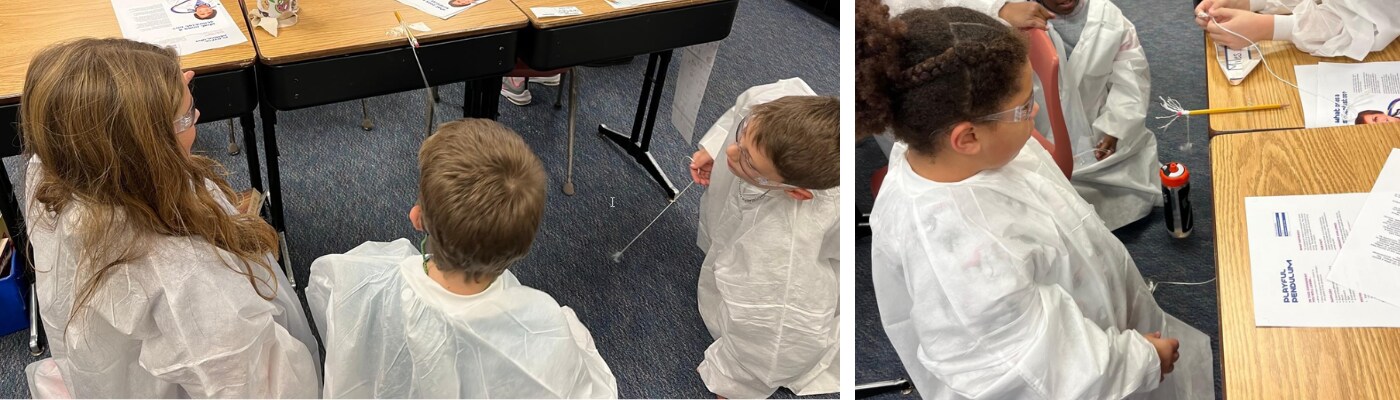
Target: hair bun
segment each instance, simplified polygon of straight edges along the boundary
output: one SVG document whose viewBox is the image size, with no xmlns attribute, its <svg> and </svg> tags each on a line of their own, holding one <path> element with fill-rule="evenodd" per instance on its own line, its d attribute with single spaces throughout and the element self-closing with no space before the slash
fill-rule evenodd
<svg viewBox="0 0 1400 400">
<path fill-rule="evenodd" d="M 890 19 L 889 7 L 878 0 L 857 0 L 856 10 L 856 139 L 860 140 L 885 131 L 892 121 L 893 115 L 890 87 L 901 73 L 900 63 L 901 45 L 904 35 L 905 26 L 901 21 Z"/>
</svg>

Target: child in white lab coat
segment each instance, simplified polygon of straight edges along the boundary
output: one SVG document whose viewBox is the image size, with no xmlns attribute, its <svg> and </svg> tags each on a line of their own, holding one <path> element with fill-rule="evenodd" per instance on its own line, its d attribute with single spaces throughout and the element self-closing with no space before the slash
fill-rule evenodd
<svg viewBox="0 0 1400 400">
<path fill-rule="evenodd" d="M 1145 124 L 1150 100 L 1151 79 L 1147 60 L 1134 26 L 1110 0 L 1039 0 L 1045 7 L 1057 16 L 1049 22 L 1048 33 L 1055 45 L 1060 60 L 1059 97 L 1073 152 L 1077 155 L 1071 181 L 1077 192 L 1090 204 L 1109 229 L 1116 229 L 1147 216 L 1162 201 L 1157 140 Z M 1041 133 L 1049 134 L 1051 127 L 1047 115 L 1039 115 L 1036 126 Z"/>
<path fill-rule="evenodd" d="M 839 100 L 817 96 L 802 80 L 794 78 L 751 88 L 740 95 L 734 106 L 720 118 L 702 140 L 691 167 L 694 180 L 709 187 L 702 198 L 698 244 L 706 253 L 698 281 L 697 300 L 702 317 L 714 340 L 697 369 L 710 391 L 727 398 L 766 398 L 781 386 L 801 395 L 839 392 L 839 246 L 840 167 Z"/>
<path fill-rule="evenodd" d="M 880 0 L 860 0 L 856 6 L 856 130 L 859 137 L 889 130 L 899 139 L 871 216 L 873 280 L 885 331 L 920 394 L 930 399 L 1041 399 L 1214 398 L 1209 337 L 1160 310 L 1123 244 L 1094 215 L 1031 133 L 1037 107 L 1032 95 L 1032 76 L 1024 37 L 990 16 L 962 7 L 909 11 L 892 20 Z"/>
<path fill-rule="evenodd" d="M 231 202 L 234 196 L 217 162 L 191 153 L 199 115 L 188 87 L 195 73 L 180 70 L 180 59 L 173 49 L 122 39 L 80 39 L 41 50 L 29 64 L 20 115 L 27 158 L 25 213 L 36 277 L 35 292 L 53 358 L 33 363 L 27 372 L 35 398 L 300 398 L 315 397 L 320 383 L 317 344 L 295 293 L 275 261 L 277 242 L 275 230 L 258 216 L 239 213 Z"/>
<path fill-rule="evenodd" d="M 507 268 L 527 254 L 544 212 L 546 179 L 541 163 L 519 136 L 494 120 L 466 119 L 443 124 L 423 143 L 419 155 L 420 202 L 409 214 L 414 226 L 425 233 L 426 255 L 419 252 L 407 238 L 388 243 L 366 242 L 345 254 L 325 255 L 312 263 L 307 300 L 324 342 L 326 354 L 325 398 L 617 398 L 616 380 L 597 351 L 590 334 L 568 307 L 561 307 L 550 295 L 523 285 Z"/>
</svg>

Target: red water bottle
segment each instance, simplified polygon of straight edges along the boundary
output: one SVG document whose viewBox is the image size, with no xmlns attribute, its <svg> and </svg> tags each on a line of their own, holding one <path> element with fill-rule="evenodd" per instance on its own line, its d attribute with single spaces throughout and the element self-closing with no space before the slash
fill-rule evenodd
<svg viewBox="0 0 1400 400">
<path fill-rule="evenodd" d="M 1193 226 L 1191 205 L 1189 197 L 1189 170 L 1183 165 L 1176 162 L 1171 162 L 1162 166 L 1159 172 L 1164 198 L 1164 206 L 1167 230 L 1176 238 L 1184 238 L 1190 235 Z"/>
</svg>

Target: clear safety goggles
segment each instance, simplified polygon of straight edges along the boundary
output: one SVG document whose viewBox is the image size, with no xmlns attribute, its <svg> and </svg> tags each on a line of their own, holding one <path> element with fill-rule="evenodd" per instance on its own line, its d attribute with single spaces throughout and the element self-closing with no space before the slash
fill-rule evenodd
<svg viewBox="0 0 1400 400">
<path fill-rule="evenodd" d="M 750 153 L 742 144 L 742 138 L 746 130 L 750 115 L 743 118 L 739 124 L 736 131 L 735 144 L 739 148 L 741 155 L 739 165 L 744 174 L 756 181 L 759 185 L 768 189 L 787 190 L 800 188 L 796 186 L 775 182 L 763 176 L 753 164 Z"/>
<path fill-rule="evenodd" d="M 1026 102 L 1019 106 L 1003 111 L 976 118 L 975 121 L 996 121 L 1012 123 L 1030 120 L 1034 115 L 1035 109 L 1037 105 L 1034 100 L 1034 96 L 1029 96 Z"/>
<path fill-rule="evenodd" d="M 181 116 L 177 117 L 174 121 L 175 132 L 182 132 L 194 126 L 198 121 L 199 112 L 195 105 L 194 97 L 191 97 L 191 103 L 189 109 L 184 112 Z"/>
</svg>

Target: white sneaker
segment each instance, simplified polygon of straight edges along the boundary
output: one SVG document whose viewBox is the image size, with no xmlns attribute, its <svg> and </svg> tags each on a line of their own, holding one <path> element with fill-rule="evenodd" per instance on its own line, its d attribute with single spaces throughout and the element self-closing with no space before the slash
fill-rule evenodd
<svg viewBox="0 0 1400 400">
<path fill-rule="evenodd" d="M 530 82 L 536 83 L 547 86 L 558 86 L 561 81 L 561 74 L 554 74 L 556 75 L 545 77 L 541 77 L 529 78 Z"/>
<path fill-rule="evenodd" d="M 500 94 L 513 104 L 520 106 L 524 106 L 530 104 L 532 100 L 532 95 L 526 86 L 527 78 L 519 77 L 503 77 Z"/>
</svg>

